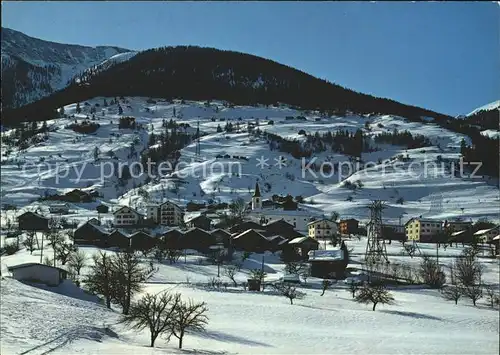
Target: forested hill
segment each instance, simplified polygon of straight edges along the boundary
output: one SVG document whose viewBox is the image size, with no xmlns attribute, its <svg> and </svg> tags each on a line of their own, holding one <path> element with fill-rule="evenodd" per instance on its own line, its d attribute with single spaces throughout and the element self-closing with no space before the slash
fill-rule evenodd
<svg viewBox="0 0 500 355">
<path fill-rule="evenodd" d="M 142 96 L 199 100 L 220 99 L 243 105 L 284 103 L 304 109 L 318 109 L 326 113 L 342 113 L 347 110 L 358 113 L 382 113 L 402 116 L 414 120 L 419 120 L 423 117 L 433 117 L 440 121 L 451 117 L 421 108 L 407 105 L 389 99 L 379 98 L 356 92 L 317 78 L 298 70 L 261 57 L 237 52 L 190 46 L 177 46 L 147 50 L 136 55 L 130 59 L 105 70 L 89 70 L 75 79 L 68 87 L 36 102 L 17 109 L 6 109 L 3 113 L 3 123 L 24 120 L 41 120 L 53 117 L 55 109 L 69 103 L 82 101 L 99 96 L 111 97 L 120 96 Z"/>
</svg>

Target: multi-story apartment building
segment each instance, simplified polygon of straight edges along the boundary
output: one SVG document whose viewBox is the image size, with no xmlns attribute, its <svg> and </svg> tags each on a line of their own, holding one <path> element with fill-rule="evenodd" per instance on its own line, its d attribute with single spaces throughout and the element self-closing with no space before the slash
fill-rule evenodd
<svg viewBox="0 0 500 355">
<path fill-rule="evenodd" d="M 405 225 L 405 230 L 406 236 L 408 241 L 412 241 L 427 242 L 432 241 L 433 237 L 438 234 L 442 232 L 443 228 L 443 222 L 429 219 L 417 218 L 411 218 Z"/>
<path fill-rule="evenodd" d="M 113 213 L 114 217 L 114 226 L 118 227 L 127 226 L 134 226 L 139 225 L 142 221 L 144 216 L 132 208 L 127 206 L 122 206 L 117 210 Z"/>
<path fill-rule="evenodd" d="M 308 223 L 308 236 L 312 238 L 326 238 L 331 236 L 337 233 L 338 229 L 337 227 L 337 223 L 330 220 L 324 219 L 319 219 L 321 220 L 316 220 Z"/>
<path fill-rule="evenodd" d="M 451 233 L 465 230 L 469 230 L 472 226 L 472 222 L 471 221 L 451 220 L 449 221 L 445 221 L 443 227 L 443 228 L 448 230 Z"/>
<path fill-rule="evenodd" d="M 184 220 L 184 212 L 182 208 L 176 204 L 170 201 L 167 201 L 163 203 L 158 205 L 151 205 L 147 207 L 147 218 L 154 221 L 159 224 L 167 226 L 178 226 L 182 224 Z"/>
</svg>

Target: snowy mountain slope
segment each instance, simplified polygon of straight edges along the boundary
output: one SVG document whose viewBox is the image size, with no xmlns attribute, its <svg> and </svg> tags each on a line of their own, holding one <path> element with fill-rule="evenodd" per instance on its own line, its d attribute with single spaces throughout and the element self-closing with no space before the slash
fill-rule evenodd
<svg viewBox="0 0 500 355">
<path fill-rule="evenodd" d="M 482 130 L 481 135 L 494 138 L 500 136 L 500 128 L 499 124 L 500 120 L 500 100 L 498 100 L 480 107 L 474 110 L 464 118 L 472 125 Z"/>
<path fill-rule="evenodd" d="M 2 156 L 2 202 L 23 206 L 32 206 L 34 200 L 46 194 L 63 193 L 77 187 L 97 190 L 103 195 L 102 199 L 107 203 L 129 204 L 142 210 L 147 203 L 170 198 L 184 205 L 189 201 L 206 202 L 213 200 L 228 202 L 240 196 L 249 201 L 255 182 L 259 181 L 265 199 L 275 194 L 301 196 L 305 201 L 302 208 L 310 211 L 312 216 L 338 211 L 342 217 L 354 217 L 365 221 L 369 218 L 365 206 L 374 198 L 388 201 L 389 207 L 384 214 L 384 220 L 396 222 L 402 214 L 404 220 L 431 212 L 436 218 L 463 217 L 477 219 L 484 216 L 497 221 L 500 205 L 499 190 L 488 178 L 470 179 L 457 177 L 450 171 L 452 162 L 458 162 L 461 139 L 469 142 L 468 137 L 444 129 L 434 124 L 410 122 L 401 117 L 386 115 L 367 117 L 354 115 L 326 117 L 317 122 L 318 112 L 306 113 L 285 107 L 245 106 L 226 107 L 220 102 L 214 102 L 208 107 L 202 102 L 170 102 L 133 97 L 122 103 L 124 115 L 133 116 L 145 129 L 119 129 L 117 125 L 119 117 L 116 104 L 102 108 L 103 98 L 88 100 L 89 106 L 81 104 L 82 112 L 77 115 L 75 104 L 65 106 L 65 114 L 76 117 L 49 121 L 47 126 L 59 128 L 47 140 L 20 152 L 14 148 L 7 156 Z M 300 129 L 310 132 L 364 129 L 366 121 L 371 131 L 364 131 L 369 138 L 380 132 L 393 130 L 419 132 L 431 140 L 433 147 L 409 149 L 400 146 L 378 145 L 379 150 L 361 155 L 366 167 L 353 165 L 351 172 L 320 176 L 303 167 L 308 163 L 285 153 L 270 149 L 267 140 L 247 133 L 249 123 L 255 124 L 258 119 L 261 132 L 268 131 L 279 136 L 295 138 Z M 200 140 L 200 155 L 196 156 L 196 144 L 192 143 L 182 148 L 177 173 L 182 183 L 178 184 L 172 174 L 147 180 L 146 173 L 121 186 L 113 175 L 101 179 L 101 168 L 107 175 L 114 159 L 110 158 L 111 150 L 121 163 L 132 163 L 139 160 L 138 155 L 130 157 L 131 144 L 137 154 L 147 148 L 149 135 L 164 132 L 163 121 L 171 119 L 180 124 L 190 124 L 186 131 L 194 132 L 198 123 L 203 136 Z M 101 126 L 95 134 L 80 135 L 65 127 L 76 119 L 85 118 L 94 103 L 102 104 L 96 114 L 96 120 Z M 348 157 L 342 154 L 326 151 L 314 155 L 315 163 L 349 162 Z M 230 133 L 218 132 L 218 126 L 224 127 L 228 121 L 241 130 Z M 356 184 L 358 179 L 363 186 L 352 190 L 343 186 L 345 178 Z M 79 207 L 81 214 L 88 215 L 95 208 L 94 204 Z M 286 116 L 306 116 L 306 121 L 290 122 Z M 69 170 L 57 170 L 56 163 L 68 164 Z M 99 148 L 99 162 L 94 162 L 93 150 Z M 261 157 L 268 160 L 263 168 L 256 165 Z M 276 165 L 281 156 L 286 163 L 280 167 Z M 408 154 L 409 161 L 400 160 Z"/>
<path fill-rule="evenodd" d="M 477 108 L 468 114 L 467 116 L 471 116 L 481 111 L 487 111 L 496 110 L 500 109 L 500 100 L 496 100 L 498 101 L 495 101 Z"/>
<path fill-rule="evenodd" d="M 112 62 L 119 62 L 130 58 L 130 51 L 117 47 L 107 46 L 89 47 L 56 43 L 42 40 L 28 36 L 18 31 L 2 27 L 1 45 L 2 57 L 2 99 L 3 107 L 17 107 L 37 100 L 65 87 L 74 76 L 95 65 L 102 65 L 108 68 Z M 128 53 L 124 57 L 116 56 L 123 53 Z"/>
<path fill-rule="evenodd" d="M 180 98 L 197 101 L 215 99 L 224 100 L 237 104 L 244 105 L 285 103 L 303 109 L 318 110 L 330 114 L 341 113 L 349 111 L 366 114 L 373 113 L 391 114 L 406 117 L 415 121 L 420 121 L 422 117 L 432 118 L 438 122 L 444 122 L 452 117 L 422 108 L 408 105 L 390 99 L 376 97 L 355 91 L 313 76 L 299 70 L 268 59 L 245 53 L 192 46 L 178 46 L 149 49 L 141 52 L 126 61 L 73 82 L 66 88 L 38 101 L 15 110 L 4 110 L 3 122 L 15 122 L 36 119 L 49 119 L 53 117 L 53 110 L 74 102 L 90 100 L 95 97 L 128 96 L 143 96 L 169 98 Z M 84 78 L 85 86 L 81 83 Z"/>
</svg>

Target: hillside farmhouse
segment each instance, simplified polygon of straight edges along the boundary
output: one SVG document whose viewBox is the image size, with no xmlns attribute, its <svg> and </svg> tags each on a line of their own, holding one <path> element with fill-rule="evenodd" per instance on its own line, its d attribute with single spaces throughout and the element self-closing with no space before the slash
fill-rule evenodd
<svg viewBox="0 0 500 355">
<path fill-rule="evenodd" d="M 114 218 L 113 225 L 116 227 L 125 227 L 136 226 L 141 224 L 144 218 L 144 216 L 132 208 L 127 206 L 122 206 L 113 213 Z"/>
</svg>

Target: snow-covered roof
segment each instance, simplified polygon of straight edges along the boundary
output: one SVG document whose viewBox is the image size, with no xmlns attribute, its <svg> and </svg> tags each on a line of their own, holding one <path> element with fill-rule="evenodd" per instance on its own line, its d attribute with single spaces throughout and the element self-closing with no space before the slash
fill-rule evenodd
<svg viewBox="0 0 500 355">
<path fill-rule="evenodd" d="M 265 210 L 265 214 L 266 216 L 270 215 L 281 216 L 311 216 L 311 213 L 307 211 L 301 210 L 281 210 L 275 209 L 277 210 L 270 209 L 272 210 Z"/>
<path fill-rule="evenodd" d="M 284 240 L 286 239 L 279 235 L 274 235 L 266 238 L 269 239 L 267 240 L 274 241 L 276 239 L 280 239 Z"/>
<path fill-rule="evenodd" d="M 450 235 L 453 236 L 457 236 L 462 234 L 466 232 L 466 230 L 462 230 L 460 231 L 454 232 Z"/>
<path fill-rule="evenodd" d="M 35 263 L 31 262 L 30 263 L 26 263 L 10 266 L 9 265 L 7 269 L 10 271 L 18 269 L 36 266 L 39 267 L 44 267 L 56 269 L 62 271 L 67 272 L 67 271 L 61 268 L 56 267 L 49 265 L 39 263 Z"/>
<path fill-rule="evenodd" d="M 318 242 L 316 240 L 307 236 L 303 236 L 305 237 L 300 237 L 290 240 L 288 244 L 299 244 L 304 243 L 302 242 L 309 240 Z"/>
<path fill-rule="evenodd" d="M 313 250 L 308 253 L 309 257 L 309 261 L 337 261 L 342 260 L 344 259 L 343 250 L 339 248 L 340 249 L 322 250 Z"/>
<path fill-rule="evenodd" d="M 489 232 L 499 228 L 499 226 L 495 226 L 495 227 L 487 229 L 478 230 L 478 231 L 474 233 L 474 235 L 479 236 L 486 234 Z"/>
<path fill-rule="evenodd" d="M 318 219 L 310 222 L 306 225 L 313 225 L 313 224 L 326 221 L 327 222 L 336 223 L 336 222 L 329 220 L 325 218 L 320 218 L 322 219 Z"/>
<path fill-rule="evenodd" d="M 124 209 L 129 209 L 131 212 L 140 216 L 144 216 L 142 214 L 137 211 L 133 208 L 128 206 L 122 206 L 114 212 L 113 211 L 113 215 L 115 215 L 120 212 Z"/>
<path fill-rule="evenodd" d="M 500 234 L 496 236 L 491 240 L 500 240 Z"/>
<path fill-rule="evenodd" d="M 269 240 L 266 237 L 257 231 L 253 229 L 249 229 L 241 233 L 234 237 L 234 239 L 238 239 L 249 234 L 257 235 L 264 239 Z"/>
</svg>

